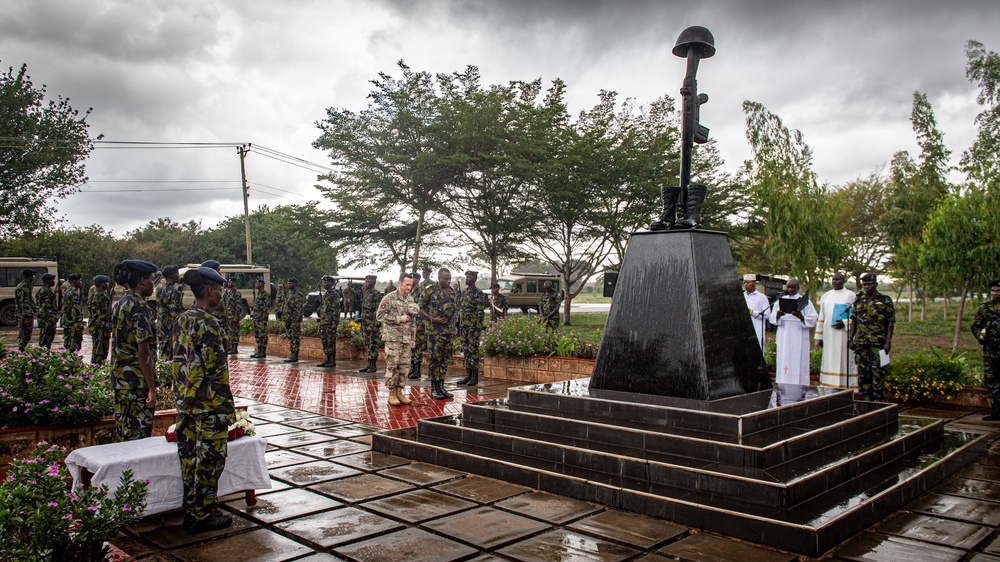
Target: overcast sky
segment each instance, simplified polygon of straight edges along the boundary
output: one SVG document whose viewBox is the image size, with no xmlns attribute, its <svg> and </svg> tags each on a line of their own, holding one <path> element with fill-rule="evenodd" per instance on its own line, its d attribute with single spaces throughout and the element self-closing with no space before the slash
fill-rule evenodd
<svg viewBox="0 0 1000 562">
<path fill-rule="evenodd" d="M 731 171 L 749 156 L 741 105 L 745 99 L 761 102 L 793 128 L 800 129 L 815 155 L 815 168 L 822 181 L 840 184 L 884 166 L 897 150 L 917 151 L 909 119 L 913 91 L 927 92 L 950 150 L 958 155 L 975 137 L 976 88 L 965 79 L 964 43 L 972 38 L 1000 51 L 1000 2 L 887 0 L 877 2 L 819 1 L 503 1 L 211 0 L 133 1 L 6 0 L 0 13 L 0 60 L 4 67 L 27 63 L 33 81 L 69 98 L 76 108 L 92 107 L 91 131 L 113 141 L 250 142 L 321 164 L 329 159 L 310 147 L 327 107 L 362 109 L 378 71 L 394 73 L 401 58 L 417 71 L 450 72 L 478 65 L 485 83 L 560 78 L 568 84 L 568 99 L 574 112 L 596 103 L 599 89 L 613 90 L 644 105 L 667 93 L 677 99 L 685 63 L 670 53 L 679 32 L 689 25 L 704 25 L 715 34 L 717 55 L 701 63 L 698 88 L 711 97 L 701 113 Z M 115 150 L 100 148 L 86 162 L 91 183 L 59 204 L 59 211 L 72 226 L 99 223 L 119 235 L 160 216 L 214 226 L 222 217 L 242 214 L 239 159 L 233 148 L 202 150 Z M 246 161 L 252 205 L 301 203 L 322 197 L 313 187 L 317 173 L 251 153 Z M 122 189 L 181 190 L 110 193 L 100 191 Z M 169 180 L 226 183 L 147 183 Z"/>
</svg>

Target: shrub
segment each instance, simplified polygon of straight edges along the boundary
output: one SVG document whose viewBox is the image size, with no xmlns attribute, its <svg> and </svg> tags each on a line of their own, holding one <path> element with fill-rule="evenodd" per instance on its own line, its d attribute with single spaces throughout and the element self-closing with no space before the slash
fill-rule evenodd
<svg viewBox="0 0 1000 562">
<path fill-rule="evenodd" d="M 338 325 L 337 332 L 337 338 L 351 338 L 356 334 L 360 332 L 360 323 L 353 321 L 342 320 Z"/>
<path fill-rule="evenodd" d="M 62 348 L 52 351 L 36 346 L 30 346 L 23 352 L 12 350 L 0 363 L 0 428 L 11 428 L 44 425 L 78 425 L 94 421 L 113 412 L 113 397 L 107 369 L 89 364 L 79 354 L 68 352 Z"/>
<path fill-rule="evenodd" d="M 484 354 L 490 356 L 502 356 L 529 357 L 537 355 L 548 355 L 552 347 L 551 337 L 544 324 L 537 317 L 528 315 L 514 315 L 502 321 L 490 324 L 482 333 L 481 348 Z"/>
<path fill-rule="evenodd" d="M 239 324 L 239 334 L 253 334 L 253 323 L 252 319 L 248 318 L 243 318 Z"/>
<path fill-rule="evenodd" d="M 569 331 L 556 334 L 552 339 L 552 354 L 557 356 L 590 359 L 595 359 L 603 331 L 598 331 L 591 333 L 583 333 L 576 331 Z"/>
<path fill-rule="evenodd" d="M 947 400 L 951 399 L 955 393 L 968 386 L 971 382 L 963 353 L 945 355 L 931 348 L 931 354 L 917 353 L 893 356 L 887 369 L 883 385 L 886 392 L 895 394 L 900 401 L 928 399 L 941 395 Z"/>
<path fill-rule="evenodd" d="M 4 481 L 0 482 L 0 558 L 7 560 L 103 561 L 109 552 L 104 542 L 117 535 L 121 528 L 138 520 L 144 511 L 148 481 L 134 481 L 131 470 L 125 471 L 113 495 L 109 495 L 107 487 L 81 487 L 67 492 L 68 471 L 60 461 L 65 454 L 64 447 L 39 442 L 33 457 L 22 460 L 14 460 Z"/>
<path fill-rule="evenodd" d="M 318 320 L 312 319 L 307 319 L 302 322 L 301 327 L 301 336 L 308 337 L 319 337 L 319 325 Z"/>
</svg>

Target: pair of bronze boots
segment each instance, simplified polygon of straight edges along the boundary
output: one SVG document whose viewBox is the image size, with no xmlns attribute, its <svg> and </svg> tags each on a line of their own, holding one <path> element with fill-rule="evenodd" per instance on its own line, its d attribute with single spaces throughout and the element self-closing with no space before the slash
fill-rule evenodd
<svg viewBox="0 0 1000 562">
<path fill-rule="evenodd" d="M 674 230 L 686 230 L 698 228 L 700 224 L 700 215 L 707 191 L 706 186 L 692 183 L 688 188 L 686 193 L 682 193 L 682 188 L 674 186 L 667 186 L 661 187 L 661 195 L 663 206 L 661 216 L 655 221 L 651 223 L 649 229 L 653 231 Z"/>
<path fill-rule="evenodd" d="M 410 405 L 411 401 L 403 394 L 403 387 L 395 387 L 389 389 L 388 405 L 393 406 Z"/>
</svg>

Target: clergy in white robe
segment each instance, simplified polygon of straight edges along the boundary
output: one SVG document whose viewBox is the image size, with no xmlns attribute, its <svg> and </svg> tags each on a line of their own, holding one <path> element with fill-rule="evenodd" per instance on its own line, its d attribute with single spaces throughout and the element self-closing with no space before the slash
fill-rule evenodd
<svg viewBox="0 0 1000 562">
<path fill-rule="evenodd" d="M 813 305 L 807 300 L 805 306 L 793 313 L 783 313 L 780 309 L 780 300 L 805 298 L 799 294 L 799 281 L 793 278 L 786 283 L 787 295 L 775 301 L 769 316 L 769 321 L 777 326 L 776 339 L 776 378 L 778 384 L 809 385 L 809 361 L 810 347 L 809 330 L 816 326 L 818 315 Z"/>
<path fill-rule="evenodd" d="M 857 387 L 857 373 L 854 364 L 853 351 L 849 350 L 847 345 L 849 308 L 856 298 L 854 293 L 844 288 L 844 275 L 837 273 L 831 277 L 832 290 L 822 295 L 819 305 L 819 314 L 815 334 L 815 340 L 822 348 L 822 357 L 820 379 L 820 385 L 843 388 Z"/>
<path fill-rule="evenodd" d="M 763 353 L 765 328 L 764 324 L 769 306 L 768 298 L 763 294 L 756 291 L 756 276 L 753 274 L 745 274 L 743 280 L 745 301 L 755 330 L 757 340 Z"/>
</svg>

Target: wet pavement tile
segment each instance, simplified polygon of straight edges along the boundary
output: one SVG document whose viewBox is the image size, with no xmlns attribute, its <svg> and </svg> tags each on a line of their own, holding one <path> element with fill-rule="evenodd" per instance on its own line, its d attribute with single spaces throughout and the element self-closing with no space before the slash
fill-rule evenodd
<svg viewBox="0 0 1000 562">
<path fill-rule="evenodd" d="M 389 476 L 418 485 L 431 485 L 440 483 L 466 475 L 466 473 L 453 470 L 426 463 L 415 462 L 408 465 L 382 470 L 378 474 L 385 476 Z"/>
<path fill-rule="evenodd" d="M 550 528 L 550 525 L 531 519 L 489 507 L 481 507 L 474 510 L 439 519 L 421 525 L 442 534 L 483 549 L 492 549 L 540 532 Z"/>
<path fill-rule="evenodd" d="M 215 531 L 211 531 L 192 535 L 182 529 L 183 515 L 178 512 L 179 517 L 174 524 L 163 525 L 140 534 L 141 538 L 150 542 L 163 549 L 176 549 L 210 539 L 214 539 L 242 532 L 257 527 L 256 523 L 244 517 L 233 516 L 233 525 L 227 528 Z"/>
<path fill-rule="evenodd" d="M 410 528 L 334 549 L 334 554 L 363 562 L 446 562 L 463 559 L 475 554 L 476 550 L 464 545 L 416 528 Z"/>
<path fill-rule="evenodd" d="M 291 487 L 289 484 L 281 481 L 270 478 L 271 489 L 257 490 L 256 493 L 258 495 L 267 494 L 287 489 Z"/>
<path fill-rule="evenodd" d="M 833 554 L 835 559 L 853 562 L 958 562 L 967 554 L 961 550 L 898 537 L 891 537 L 870 532 L 865 532 L 836 549 Z"/>
<path fill-rule="evenodd" d="M 973 499 L 1000 502 L 1000 483 L 959 478 L 954 478 L 939 486 L 934 491 L 938 493 L 959 496 Z M 1000 505 L 996 507 L 1000 511 Z"/>
<path fill-rule="evenodd" d="M 306 490 L 293 488 L 288 490 L 273 493 L 258 497 L 256 506 L 247 506 L 242 499 L 229 502 L 225 504 L 229 508 L 245 514 L 251 518 L 266 522 L 274 522 L 339 507 L 342 503 L 313 492 Z"/>
<path fill-rule="evenodd" d="M 508 499 L 494 504 L 498 507 L 520 514 L 557 524 L 562 524 L 567 522 L 604 509 L 603 507 L 579 500 L 544 492 L 533 492 Z"/>
<path fill-rule="evenodd" d="M 347 425 L 351 423 L 350 421 L 321 416 L 317 417 L 286 420 L 284 424 L 303 430 L 312 430 L 343 425 Z"/>
<path fill-rule="evenodd" d="M 403 525 L 397 522 L 372 513 L 351 507 L 345 507 L 279 523 L 275 526 L 287 532 L 319 546 L 326 548 L 401 529 Z"/>
<path fill-rule="evenodd" d="M 296 562 L 334 562 L 347 560 L 344 558 L 342 558 L 329 553 L 317 553 L 304 557 L 306 558 L 297 559 Z"/>
<path fill-rule="evenodd" d="M 585 518 L 570 524 L 569 528 L 630 545 L 644 550 L 656 547 L 664 543 L 675 539 L 688 532 L 687 528 L 651 517 L 618 510 L 609 510 Z"/>
<path fill-rule="evenodd" d="M 124 532 L 120 532 L 118 536 L 108 541 L 113 545 L 122 551 L 133 557 L 139 557 L 151 553 L 152 549 L 147 544 Z"/>
<path fill-rule="evenodd" d="M 297 485 L 305 485 L 354 476 L 362 473 L 358 470 L 342 465 L 326 461 L 314 461 L 309 463 L 296 465 L 275 469 L 269 471 L 272 477 Z"/>
<path fill-rule="evenodd" d="M 620 561 L 638 554 L 634 549 L 563 529 L 557 529 L 519 542 L 499 550 L 498 553 L 520 561 L 550 561 L 554 562 L 573 561 Z"/>
<path fill-rule="evenodd" d="M 269 423 L 265 425 L 256 425 L 255 421 L 255 431 L 257 436 L 267 439 L 279 435 L 294 433 L 301 431 L 300 429 L 278 423 Z"/>
<path fill-rule="evenodd" d="M 435 486 L 434 489 L 480 503 L 490 503 L 516 495 L 532 491 L 529 488 L 497 480 L 474 475 L 470 475 L 464 478 Z"/>
<path fill-rule="evenodd" d="M 317 460 L 313 457 L 287 450 L 279 449 L 265 453 L 265 460 L 269 470 L 277 468 L 310 462 Z"/>
<path fill-rule="evenodd" d="M 411 523 L 417 523 L 471 508 L 476 506 L 476 504 L 426 489 L 419 489 L 362 504 L 367 509 Z"/>
<path fill-rule="evenodd" d="M 1000 508 L 994 503 L 976 500 L 962 497 L 932 493 L 928 493 L 908 505 L 906 509 L 910 511 L 964 521 L 971 523 L 992 526 L 1000 525 Z"/>
<path fill-rule="evenodd" d="M 370 450 L 371 446 L 348 440 L 334 440 L 295 448 L 293 451 L 319 458 L 326 459 L 351 454 L 361 453 Z"/>
<path fill-rule="evenodd" d="M 996 482 L 1000 482 L 1000 467 L 992 466 L 988 466 L 977 464 L 971 464 L 959 473 L 958 476 L 966 478 Z"/>
<path fill-rule="evenodd" d="M 351 424 L 319 429 L 315 430 L 319 433 L 345 439 L 361 437 L 382 431 L 382 428 L 373 428 L 369 426 L 364 426 L 355 424 Z"/>
<path fill-rule="evenodd" d="M 723 537 L 701 533 L 697 533 L 661 548 L 658 552 L 675 560 L 681 560 L 687 562 L 790 562 L 795 561 L 799 558 L 794 555 L 769 550 L 749 544 L 737 542 Z"/>
<path fill-rule="evenodd" d="M 876 530 L 881 533 L 899 536 L 966 550 L 970 550 L 974 548 L 992 533 L 992 528 L 961 522 L 909 513 L 899 513 L 879 526 Z"/>
<path fill-rule="evenodd" d="M 259 529 L 202 544 L 194 545 L 172 553 L 185 562 L 217 562 L 221 560 L 228 562 L 275 562 L 293 559 L 315 551 L 313 549 L 266 529 Z"/>
<path fill-rule="evenodd" d="M 355 437 L 350 438 L 350 440 L 360 443 L 362 443 L 370 446 L 372 441 L 372 434 Z"/>
<path fill-rule="evenodd" d="M 259 413 L 254 412 L 251 417 L 256 417 L 267 421 L 279 423 L 291 420 L 299 420 L 309 418 L 319 417 L 318 414 L 301 410 L 287 409 Z"/>
<path fill-rule="evenodd" d="M 410 464 L 410 460 L 405 458 L 372 451 L 362 453 L 336 457 L 335 462 L 366 471 L 372 471 Z"/>
<path fill-rule="evenodd" d="M 933 418 L 947 420 L 957 419 L 968 415 L 975 412 L 975 408 L 916 407 L 904 411 L 899 413 L 909 416 Z"/>
<path fill-rule="evenodd" d="M 412 485 L 397 480 L 386 478 L 371 474 L 364 474 L 311 486 L 310 489 L 333 497 L 339 500 L 351 503 L 357 503 L 393 494 L 405 492 L 413 489 Z"/>
<path fill-rule="evenodd" d="M 984 553 L 974 555 L 971 559 L 970 557 L 967 562 L 1000 562 L 1000 556 L 993 555 Z"/>
<path fill-rule="evenodd" d="M 309 431 L 300 431 L 300 432 L 275 436 L 267 438 L 268 444 L 276 447 L 287 448 L 292 448 L 322 442 L 334 440 L 334 437 L 327 435 Z"/>
<path fill-rule="evenodd" d="M 993 540 L 993 542 L 986 546 L 983 550 L 984 553 L 1000 556 L 1000 537 L 998 537 Z"/>
<path fill-rule="evenodd" d="M 289 410 L 287 407 L 273 404 L 266 404 L 262 403 L 248 406 L 248 411 L 252 416 L 259 413 L 273 412 L 285 410 Z"/>
</svg>

